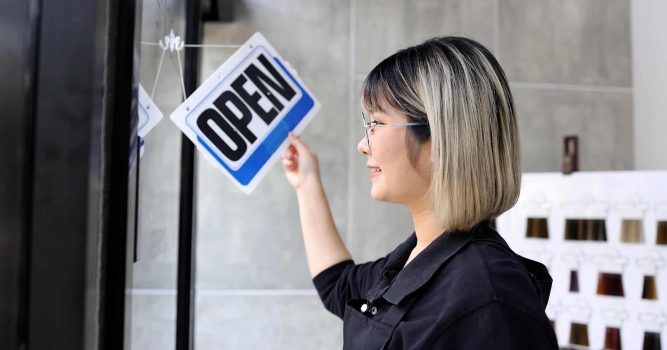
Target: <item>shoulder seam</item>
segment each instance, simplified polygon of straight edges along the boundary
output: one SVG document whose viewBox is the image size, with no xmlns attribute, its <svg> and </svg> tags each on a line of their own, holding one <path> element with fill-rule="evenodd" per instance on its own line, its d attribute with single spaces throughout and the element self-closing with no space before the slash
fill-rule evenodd
<svg viewBox="0 0 667 350">
<path fill-rule="evenodd" d="M 487 258 L 482 253 L 479 247 L 475 242 L 471 242 L 471 243 L 475 243 L 474 246 L 476 250 L 478 255 L 483 259 L 486 272 L 487 279 L 491 290 L 493 299 L 496 300 L 497 296 L 494 282 L 491 275 L 490 271 L 490 267 L 489 267 Z"/>
</svg>

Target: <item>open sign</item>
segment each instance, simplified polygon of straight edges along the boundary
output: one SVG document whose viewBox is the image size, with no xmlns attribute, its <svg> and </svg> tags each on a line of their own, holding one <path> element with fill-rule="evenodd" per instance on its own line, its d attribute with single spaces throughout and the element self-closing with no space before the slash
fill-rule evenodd
<svg viewBox="0 0 667 350">
<path fill-rule="evenodd" d="M 288 66 L 260 33 L 255 33 L 246 43 L 225 62 L 181 105 L 172 114 L 170 118 L 193 142 L 209 161 L 222 170 L 246 193 L 252 192 L 262 178 L 277 159 L 290 131 L 300 132 L 319 109 L 319 104 Z"/>
</svg>

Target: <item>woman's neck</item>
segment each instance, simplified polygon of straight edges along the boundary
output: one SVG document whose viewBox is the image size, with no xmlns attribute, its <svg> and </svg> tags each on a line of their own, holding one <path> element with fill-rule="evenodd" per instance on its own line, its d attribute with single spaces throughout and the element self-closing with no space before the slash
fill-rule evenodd
<svg viewBox="0 0 667 350">
<path fill-rule="evenodd" d="M 423 249 L 442 234 L 446 229 L 437 217 L 428 203 L 421 203 L 418 205 L 411 206 L 410 209 L 417 238 L 417 245 L 415 248 Z"/>
<path fill-rule="evenodd" d="M 422 252 L 426 247 L 443 233 L 445 229 L 434 214 L 432 210 L 426 209 L 429 208 L 425 206 L 421 208 L 411 207 L 410 209 L 412 216 L 417 242 L 406 261 L 404 266 L 411 262 L 414 258 Z"/>
</svg>

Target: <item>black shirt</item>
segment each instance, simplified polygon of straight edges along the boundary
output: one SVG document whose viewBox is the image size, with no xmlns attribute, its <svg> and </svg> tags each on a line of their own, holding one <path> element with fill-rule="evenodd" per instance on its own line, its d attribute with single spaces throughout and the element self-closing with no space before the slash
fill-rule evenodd
<svg viewBox="0 0 667 350">
<path fill-rule="evenodd" d="M 344 349 L 558 349 L 555 334 L 544 311 L 548 298 L 552 280 L 543 264 L 516 255 L 486 220 L 468 232 L 446 232 L 440 236 L 403 268 L 417 241 L 414 233 L 403 243 L 385 257 L 375 261 L 356 265 L 350 259 L 330 267 L 314 277 L 313 282 L 326 308 L 344 320 Z"/>
</svg>

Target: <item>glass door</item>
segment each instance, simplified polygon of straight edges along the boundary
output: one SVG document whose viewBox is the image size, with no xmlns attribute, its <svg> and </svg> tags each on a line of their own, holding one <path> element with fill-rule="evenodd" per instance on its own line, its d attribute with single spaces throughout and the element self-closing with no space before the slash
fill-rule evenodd
<svg viewBox="0 0 667 350">
<path fill-rule="evenodd" d="M 133 255 L 132 275 L 127 298 L 130 304 L 129 322 L 126 328 L 126 344 L 132 349 L 176 349 L 177 282 L 178 260 L 179 210 L 181 161 L 181 133 L 169 119 L 169 114 L 183 101 L 182 76 L 184 57 L 184 50 L 177 50 L 176 36 L 184 40 L 186 0 L 144 0 L 137 30 L 141 30 L 140 37 L 139 70 L 137 74 L 140 84 L 139 94 L 144 94 L 144 100 L 139 97 L 139 130 L 147 120 L 142 119 L 142 108 L 148 108 L 152 117 L 158 108 L 162 115 L 160 122 L 139 140 L 141 155 L 137 161 L 139 173 L 138 177 L 136 235 L 134 251 L 127 253 Z M 146 105 L 145 96 L 153 101 L 154 105 Z"/>
</svg>

